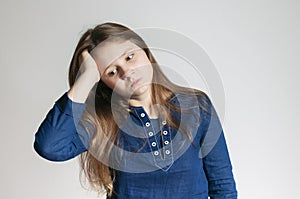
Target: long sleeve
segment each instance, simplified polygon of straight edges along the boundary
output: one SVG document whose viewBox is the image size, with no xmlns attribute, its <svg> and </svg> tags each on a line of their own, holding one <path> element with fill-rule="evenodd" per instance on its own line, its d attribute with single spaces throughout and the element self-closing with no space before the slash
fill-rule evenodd
<svg viewBox="0 0 300 199">
<path fill-rule="evenodd" d="M 39 127 L 35 135 L 34 148 L 37 153 L 44 158 L 48 160 L 55 161 L 62 161 L 70 159 L 74 157 L 87 150 L 89 139 L 87 134 L 80 125 L 77 125 L 80 118 L 85 108 L 85 103 L 78 103 L 71 101 L 68 97 L 66 92 L 57 100 L 51 110 L 49 111 Z"/>
<path fill-rule="evenodd" d="M 226 143 L 222 127 L 217 114 L 211 102 L 207 96 L 208 109 L 210 113 L 205 116 L 203 120 L 205 123 L 206 131 L 201 142 L 201 150 L 203 161 L 203 165 L 204 169 L 208 182 L 208 189 L 209 195 L 211 199 L 237 199 L 237 193 L 236 186 L 232 171 L 232 167 Z"/>
</svg>

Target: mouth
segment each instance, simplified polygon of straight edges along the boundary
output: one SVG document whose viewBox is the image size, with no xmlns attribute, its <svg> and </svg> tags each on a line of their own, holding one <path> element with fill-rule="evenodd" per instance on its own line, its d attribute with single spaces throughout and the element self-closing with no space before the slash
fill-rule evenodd
<svg viewBox="0 0 300 199">
<path fill-rule="evenodd" d="M 142 78 L 135 80 L 131 85 L 131 87 L 133 87 L 139 83 L 141 79 Z"/>
</svg>

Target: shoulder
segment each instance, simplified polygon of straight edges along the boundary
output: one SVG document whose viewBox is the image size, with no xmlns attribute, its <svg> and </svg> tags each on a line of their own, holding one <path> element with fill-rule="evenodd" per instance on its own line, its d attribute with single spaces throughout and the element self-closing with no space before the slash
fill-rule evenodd
<svg viewBox="0 0 300 199">
<path fill-rule="evenodd" d="M 178 91 L 170 98 L 170 102 L 175 104 L 177 106 L 182 107 L 180 108 L 198 107 L 202 110 L 208 112 L 210 112 L 212 105 L 211 99 L 210 98 L 206 92 L 197 89 L 191 88 L 183 88 Z"/>
</svg>

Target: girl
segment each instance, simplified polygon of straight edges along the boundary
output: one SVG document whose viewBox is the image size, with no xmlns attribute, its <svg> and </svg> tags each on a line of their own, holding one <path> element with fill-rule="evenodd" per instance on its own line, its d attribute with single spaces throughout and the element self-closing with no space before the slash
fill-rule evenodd
<svg viewBox="0 0 300 199">
<path fill-rule="evenodd" d="M 39 155 L 49 160 L 56 161 L 64 161 L 80 155 L 81 168 L 91 187 L 100 193 L 105 190 L 109 199 L 202 199 L 210 197 L 214 199 L 237 198 L 237 193 L 230 160 L 222 128 L 214 108 L 209 98 L 204 92 L 194 89 L 182 87 L 173 83 L 165 76 L 142 38 L 133 31 L 122 25 L 114 23 L 104 23 L 86 31 L 82 36 L 75 50 L 69 69 L 69 81 L 70 89 L 57 100 L 36 132 L 35 137 L 34 148 Z"/>
</svg>

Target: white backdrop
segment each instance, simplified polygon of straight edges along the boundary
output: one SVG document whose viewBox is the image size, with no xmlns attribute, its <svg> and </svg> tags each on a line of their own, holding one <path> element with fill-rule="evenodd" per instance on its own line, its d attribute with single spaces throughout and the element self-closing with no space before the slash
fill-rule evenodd
<svg viewBox="0 0 300 199">
<path fill-rule="evenodd" d="M 40 158 L 34 151 L 32 146 L 36 130 L 55 100 L 68 89 L 67 78 L 68 66 L 76 44 L 83 31 L 99 23 L 110 21 L 122 23 L 132 28 L 147 27 L 159 27 L 177 31 L 191 38 L 205 50 L 215 65 L 222 79 L 226 97 L 226 109 L 224 128 L 229 148 L 240 198 L 244 199 L 263 198 L 277 199 L 288 198 L 298 198 L 299 181 L 300 177 L 298 154 L 300 100 L 299 84 L 300 20 L 300 2 L 295 0 L 227 1 L 216 0 L 208 1 L 141 1 L 137 0 L 123 1 L 103 1 L 99 0 L 89 1 L 70 0 L 60 1 L 42 1 L 34 0 L 22 1 L 0 0 L 0 20 L 1 28 L 0 47 L 1 129 L 2 138 L 0 147 L 2 154 L 0 169 L 1 175 L 0 181 L 1 185 L 0 198 L 11 199 L 29 198 L 34 199 L 82 199 L 96 198 L 96 194 L 82 189 L 79 182 L 79 168 L 77 159 L 61 163 L 53 163 Z"/>
</svg>

